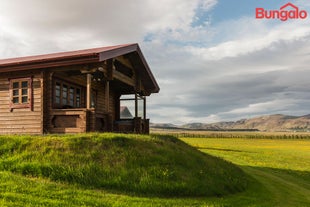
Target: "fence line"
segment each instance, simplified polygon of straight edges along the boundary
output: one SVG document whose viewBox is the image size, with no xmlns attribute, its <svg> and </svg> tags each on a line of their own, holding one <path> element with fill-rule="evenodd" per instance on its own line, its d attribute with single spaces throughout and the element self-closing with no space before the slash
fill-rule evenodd
<svg viewBox="0 0 310 207">
<path fill-rule="evenodd" d="M 177 132 L 165 132 L 161 131 L 163 132 L 154 132 L 154 134 L 165 135 L 173 136 L 179 138 L 238 138 L 259 139 L 310 139 L 310 133 L 300 134 L 287 133 L 287 134 L 268 133 L 261 132 L 259 133 L 254 133 L 256 134 L 243 132 L 242 133 L 234 132 L 230 133 L 226 132 L 218 133 L 214 132 L 210 133 L 211 132 L 201 133 L 197 133 Z"/>
</svg>

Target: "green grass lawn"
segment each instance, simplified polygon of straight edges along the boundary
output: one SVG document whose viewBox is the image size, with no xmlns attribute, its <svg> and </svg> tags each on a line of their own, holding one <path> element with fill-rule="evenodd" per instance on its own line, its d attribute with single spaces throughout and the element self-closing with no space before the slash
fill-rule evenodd
<svg viewBox="0 0 310 207">
<path fill-rule="evenodd" d="M 256 207 L 267 206 L 310 206 L 310 140 L 229 139 L 187 138 L 181 139 L 194 147 L 190 147 L 172 137 L 166 137 L 104 134 L 102 135 L 77 135 L 70 137 L 61 136 L 25 137 L 14 138 L 0 137 L 0 206 L 199 206 L 203 207 L 238 206 L 251 206 Z M 166 198 L 160 191 L 150 191 L 146 193 L 140 192 L 137 184 L 135 188 L 130 187 L 133 180 L 138 181 L 143 189 L 147 188 L 146 180 L 150 183 L 149 188 L 154 190 L 152 183 L 158 187 L 162 183 L 161 189 L 171 189 L 171 186 L 178 189 L 178 185 L 174 186 L 174 176 L 182 181 L 182 175 L 198 177 L 191 182 L 198 186 L 197 180 L 203 183 L 208 182 L 207 177 L 199 177 L 203 171 L 216 169 L 220 179 L 235 180 L 228 177 L 239 171 L 241 177 L 234 177 L 244 181 L 239 183 L 245 185 L 243 191 L 234 190 L 234 193 L 218 195 L 178 195 L 178 191 Z M 114 183 L 120 184 L 112 187 L 99 182 L 94 169 L 95 163 L 100 163 L 108 167 L 109 173 L 99 168 L 99 176 L 107 175 L 114 176 Z M 193 148 L 239 165 L 243 172 L 234 168 L 218 168 L 214 166 L 226 165 L 226 163 L 198 152 Z M 202 184 L 197 192 L 209 191 L 208 186 Z M 205 159 L 214 160 L 216 164 L 212 167 Z M 114 167 L 116 161 L 116 167 L 122 171 L 113 171 Z M 90 179 L 83 181 L 86 176 L 95 176 Z M 228 174 L 221 171 L 234 170 Z M 125 173 L 123 166 L 131 173 Z M 34 142 L 34 137 L 40 140 Z M 105 155 L 109 154 L 109 160 Z M 65 166 L 62 170 L 60 165 Z"/>
<path fill-rule="evenodd" d="M 206 153 L 217 156 L 241 166 L 244 171 L 258 181 L 262 186 L 262 191 L 257 189 L 258 196 L 267 198 L 263 206 L 310 206 L 310 140 L 268 139 L 228 139 L 200 138 L 182 138 L 182 140 Z"/>
<path fill-rule="evenodd" d="M 244 191 L 250 181 L 250 177 L 245 174 L 240 168 L 224 160 L 205 154 L 174 137 L 154 135 L 137 135 L 109 134 L 95 134 L 31 136 L 0 136 L 0 179 L 2 184 L 0 188 L 2 202 L 2 206 L 10 205 L 15 206 L 45 206 L 100 206 L 104 205 L 111 206 L 136 206 L 141 202 L 141 206 L 156 205 L 160 206 L 167 202 L 177 206 L 187 203 L 196 203 L 195 199 L 181 200 L 175 198 L 221 197 Z"/>
</svg>

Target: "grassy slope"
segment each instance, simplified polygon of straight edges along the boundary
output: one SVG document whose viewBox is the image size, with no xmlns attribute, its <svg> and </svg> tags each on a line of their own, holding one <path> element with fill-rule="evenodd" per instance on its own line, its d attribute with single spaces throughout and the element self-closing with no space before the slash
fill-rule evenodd
<svg viewBox="0 0 310 207">
<path fill-rule="evenodd" d="M 189 143 L 205 152 L 222 157 L 235 163 L 241 166 L 245 172 L 253 177 L 248 186 L 246 191 L 227 196 L 221 197 L 168 198 L 148 197 L 138 197 L 121 193 L 112 193 L 111 191 L 94 189 L 73 184 L 49 181 L 48 179 L 25 176 L 7 171 L 0 172 L 0 206 L 115 206 L 179 206 L 207 206 L 211 207 L 228 206 L 250 206 L 254 207 L 269 206 L 310 206 L 309 196 L 310 182 L 310 163 L 308 162 L 310 157 L 310 140 L 289 140 L 217 139 L 191 139 L 183 139 Z M 3 155 L 3 148 L 0 148 L 0 155 Z"/>
<path fill-rule="evenodd" d="M 19 200 L 27 202 L 35 193 L 40 199 L 36 202 L 46 201 L 47 204 L 64 196 L 70 198 L 69 194 L 82 194 L 83 189 L 96 192 L 94 197 L 102 198 L 107 192 L 121 194 L 157 196 L 220 196 L 244 190 L 247 184 L 246 175 L 238 168 L 227 162 L 202 153 L 172 137 L 111 134 L 89 134 L 85 135 L 30 137 L 0 137 L 0 178 L 3 182 L 1 186 L 2 196 L 3 201 L 2 206 L 8 202 L 14 201 L 15 197 Z M 62 194 L 55 194 L 55 190 L 63 187 L 69 189 Z M 88 199 L 93 202 L 99 199 Z M 116 201 L 111 198 L 111 202 Z M 94 202 L 90 206 L 95 206 Z"/>
<path fill-rule="evenodd" d="M 245 172 L 251 175 L 260 182 L 262 186 L 255 190 L 258 196 L 265 199 L 265 201 L 262 200 L 258 206 L 310 206 L 310 140 L 278 140 L 256 139 L 206 139 L 184 138 L 183 140 L 192 145 L 209 154 L 221 157 L 241 166 Z M 237 200 L 232 200 L 232 203 L 237 203 Z M 248 199 L 247 195 L 242 199 Z"/>
</svg>

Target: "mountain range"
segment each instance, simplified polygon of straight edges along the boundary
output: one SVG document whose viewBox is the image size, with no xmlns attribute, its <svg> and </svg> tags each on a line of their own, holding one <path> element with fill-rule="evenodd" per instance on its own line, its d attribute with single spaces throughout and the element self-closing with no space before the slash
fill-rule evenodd
<svg viewBox="0 0 310 207">
<path fill-rule="evenodd" d="M 234 130 L 234 131 L 238 130 L 249 131 L 310 131 L 310 114 L 302 116 L 291 116 L 279 114 L 275 114 L 273 115 L 268 115 L 256 117 L 248 119 L 242 119 L 237 121 L 233 121 L 212 123 L 192 123 L 181 125 L 181 126 L 168 123 L 162 124 L 155 124 L 153 123 L 149 126 L 153 128 L 174 129 L 197 130 L 224 131 Z"/>
</svg>

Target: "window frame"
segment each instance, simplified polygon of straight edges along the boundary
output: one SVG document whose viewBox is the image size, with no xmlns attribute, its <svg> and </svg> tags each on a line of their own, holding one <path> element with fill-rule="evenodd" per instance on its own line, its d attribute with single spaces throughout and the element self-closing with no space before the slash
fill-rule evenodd
<svg viewBox="0 0 310 207">
<path fill-rule="evenodd" d="M 66 106 L 74 108 L 83 108 L 82 105 L 82 95 L 83 87 L 65 80 L 59 79 L 60 78 L 55 78 L 53 81 L 53 86 L 52 90 L 53 90 L 52 100 L 52 104 L 53 108 L 59 109 L 63 109 Z M 57 82 L 60 86 L 59 91 L 59 97 L 57 96 L 59 99 L 59 103 L 56 103 L 56 88 Z M 72 100 L 70 95 L 72 94 L 71 91 L 72 87 L 74 89 L 73 98 L 73 105 L 69 105 Z M 64 91 L 63 89 L 65 84 L 66 88 L 66 98 L 64 98 Z M 79 102 L 78 99 L 77 92 L 79 89 Z M 65 99 L 67 103 L 63 104 L 63 102 Z M 76 104 L 79 103 L 79 105 Z"/>
<path fill-rule="evenodd" d="M 31 77 L 24 77 L 22 78 L 10 78 L 9 81 L 9 89 L 10 101 L 9 105 L 10 111 L 13 111 L 13 109 L 30 108 L 31 112 L 33 109 L 33 88 L 32 86 L 33 82 L 33 78 Z M 21 93 L 23 92 L 21 91 L 26 89 L 25 86 L 23 89 L 22 85 L 22 82 L 27 82 L 27 97 L 27 103 L 23 103 L 23 97 L 25 97 L 25 94 Z M 14 95 L 14 90 L 16 90 L 17 89 L 13 87 L 14 83 L 18 83 L 18 88 L 17 86 L 18 94 L 19 95 Z M 17 97 L 18 99 L 18 103 L 14 103 L 13 99 Z"/>
</svg>

